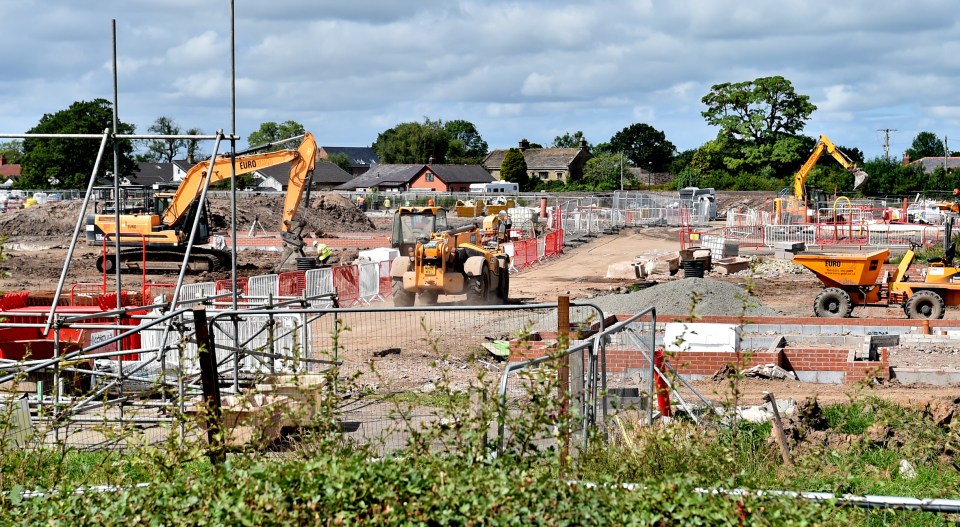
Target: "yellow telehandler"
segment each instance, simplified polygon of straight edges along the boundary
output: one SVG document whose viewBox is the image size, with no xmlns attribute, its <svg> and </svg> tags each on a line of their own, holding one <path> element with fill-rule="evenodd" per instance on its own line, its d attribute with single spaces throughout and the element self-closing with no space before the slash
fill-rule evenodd
<svg viewBox="0 0 960 527">
<path fill-rule="evenodd" d="M 419 295 L 421 305 L 435 305 L 440 294 L 453 295 L 466 293 L 468 302 L 474 304 L 506 303 L 509 298 L 509 278 L 510 258 L 503 245 L 509 239 L 510 217 L 504 212 L 484 217 L 482 221 L 451 229 L 447 221 L 446 210 L 440 207 L 400 207 L 395 211 L 391 241 L 400 254 L 392 263 L 393 294 L 395 306 L 412 306 Z"/>
</svg>

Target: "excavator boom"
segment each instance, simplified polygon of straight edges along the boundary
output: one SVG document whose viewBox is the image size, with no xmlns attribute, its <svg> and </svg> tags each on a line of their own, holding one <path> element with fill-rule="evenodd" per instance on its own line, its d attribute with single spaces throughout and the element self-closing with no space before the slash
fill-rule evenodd
<svg viewBox="0 0 960 527">
<path fill-rule="evenodd" d="M 842 166 L 853 174 L 855 179 L 853 188 L 855 190 L 864 184 L 868 178 L 868 174 L 863 170 L 858 168 L 855 163 L 834 145 L 825 135 L 821 135 L 817 144 L 810 156 L 800 169 L 795 176 L 793 188 L 795 198 L 801 201 L 805 200 L 805 184 L 808 177 L 812 170 L 823 153 L 828 153 Z"/>
<path fill-rule="evenodd" d="M 302 142 L 296 150 L 286 150 L 237 156 L 235 175 L 241 175 L 269 167 L 291 162 L 290 181 L 281 226 L 292 218 L 300 201 L 309 173 L 314 170 L 318 148 L 312 134 L 306 133 Z M 164 225 L 174 226 L 187 214 L 192 204 L 200 194 L 201 187 L 210 164 L 205 161 L 195 165 L 189 170 L 176 191 L 167 209 L 163 212 L 161 220 Z M 231 177 L 231 156 L 217 158 L 214 162 L 213 171 L 210 182 L 211 185 Z M 294 207 L 288 219 L 288 206 L 292 200 Z"/>
</svg>

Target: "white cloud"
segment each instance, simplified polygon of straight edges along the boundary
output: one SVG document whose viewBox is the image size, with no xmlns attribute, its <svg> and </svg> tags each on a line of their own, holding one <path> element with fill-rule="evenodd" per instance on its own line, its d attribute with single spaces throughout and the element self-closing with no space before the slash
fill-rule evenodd
<svg viewBox="0 0 960 527">
<path fill-rule="evenodd" d="M 681 150 L 694 147 L 717 132 L 702 120 L 700 100 L 713 84 L 782 74 L 819 106 L 806 130 L 811 136 L 823 131 L 845 145 L 878 153 L 877 128 L 897 128 L 901 137 L 928 129 L 940 135 L 959 136 L 960 74 L 949 63 L 960 51 L 953 3 L 943 0 L 878 4 L 867 0 L 831 1 L 635 0 L 426 0 L 416 3 L 369 0 L 314 5 L 295 0 L 275 0 L 265 3 L 237 3 L 236 22 L 238 133 L 247 134 L 265 120 L 297 120 L 332 144 L 370 144 L 378 133 L 398 123 L 428 117 L 473 120 L 490 145 L 513 146 L 520 136 L 547 142 L 559 133 L 583 130 L 595 144 L 634 122 L 646 122 L 663 131 Z M 57 112 L 76 100 L 112 97 L 112 19 L 117 21 L 121 112 L 143 131 L 160 114 L 208 130 L 227 127 L 230 80 L 230 9 L 225 3 L 176 0 L 78 2 L 66 0 L 0 2 L 5 40 L 30 53 L 8 53 L 0 81 L 5 129 L 18 133 L 34 126 L 43 114 Z"/>
<path fill-rule="evenodd" d="M 527 76 L 523 83 L 521 90 L 522 95 L 531 97 L 548 96 L 552 95 L 553 91 L 553 81 L 549 76 L 534 72 Z"/>
</svg>

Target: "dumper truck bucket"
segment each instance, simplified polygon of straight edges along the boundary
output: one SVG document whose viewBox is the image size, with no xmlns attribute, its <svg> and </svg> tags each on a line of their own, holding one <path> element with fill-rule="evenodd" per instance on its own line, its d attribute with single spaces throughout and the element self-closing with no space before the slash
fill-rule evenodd
<svg viewBox="0 0 960 527">
<path fill-rule="evenodd" d="M 869 176 L 864 170 L 860 169 L 854 169 L 853 174 L 855 179 L 853 189 L 856 190 L 861 186 L 868 180 Z"/>
<path fill-rule="evenodd" d="M 846 288 L 867 287 L 876 284 L 884 263 L 889 255 L 889 250 L 883 249 L 867 253 L 839 254 L 824 254 L 802 253 L 796 255 L 793 259 L 794 263 L 805 267 L 814 273 L 826 287 L 835 287 Z"/>
</svg>

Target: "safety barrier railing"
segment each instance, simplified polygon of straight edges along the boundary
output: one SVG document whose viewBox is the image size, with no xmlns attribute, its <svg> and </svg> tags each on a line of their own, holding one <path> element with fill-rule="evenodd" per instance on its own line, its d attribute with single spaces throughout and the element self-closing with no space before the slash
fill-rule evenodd
<svg viewBox="0 0 960 527">
<path fill-rule="evenodd" d="M 801 242 L 811 245 L 815 245 L 816 239 L 816 225 L 768 225 L 764 227 L 764 242 L 767 247 L 776 247 L 779 243 L 786 242 Z"/>
</svg>

